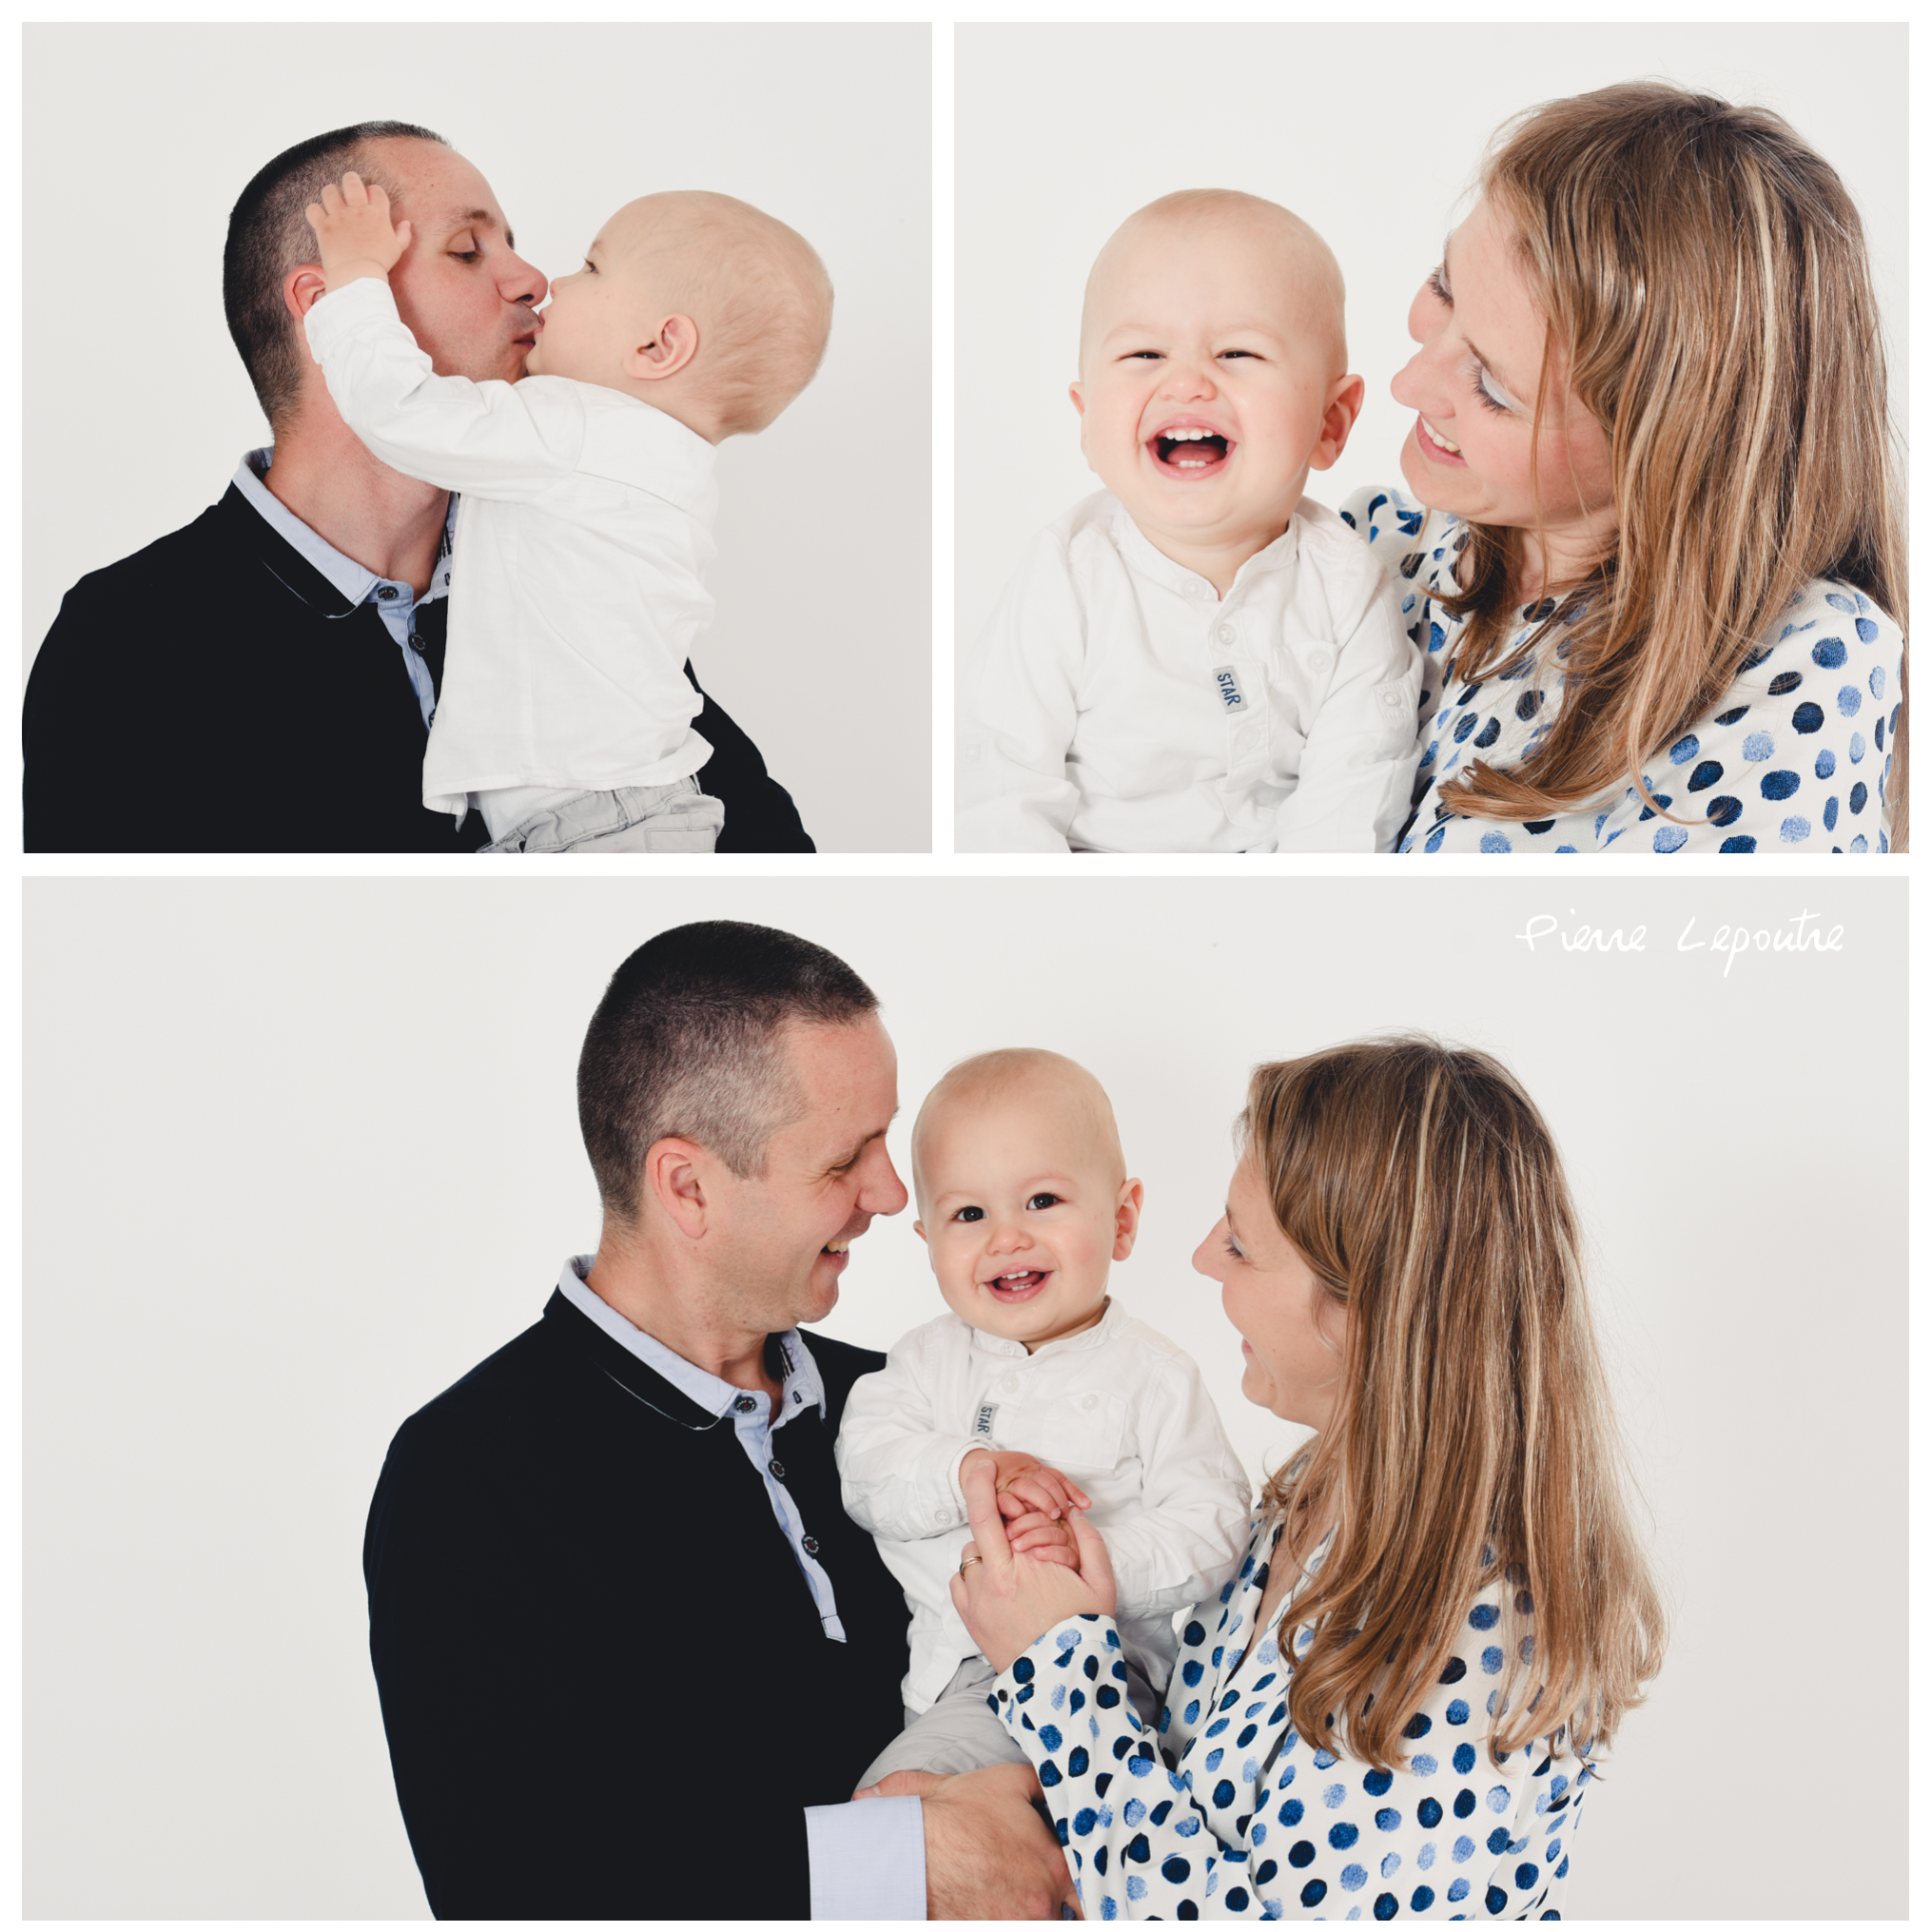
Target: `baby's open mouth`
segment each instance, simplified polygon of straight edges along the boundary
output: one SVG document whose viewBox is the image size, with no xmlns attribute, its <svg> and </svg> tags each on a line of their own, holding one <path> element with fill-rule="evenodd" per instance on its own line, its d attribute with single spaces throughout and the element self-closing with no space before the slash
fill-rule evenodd
<svg viewBox="0 0 1932 1932">
<path fill-rule="evenodd" d="M 996 1300 L 1005 1303 L 1017 1303 L 1030 1299 L 1042 1289 L 1049 1278 L 1049 1271 L 1030 1270 L 1012 1270 L 982 1284 Z"/>
<path fill-rule="evenodd" d="M 1227 437 L 1202 429 L 1178 427 L 1155 436 L 1150 444 L 1157 462 L 1163 468 L 1184 477 L 1199 478 L 1215 472 L 1225 463 L 1232 446 Z"/>
</svg>

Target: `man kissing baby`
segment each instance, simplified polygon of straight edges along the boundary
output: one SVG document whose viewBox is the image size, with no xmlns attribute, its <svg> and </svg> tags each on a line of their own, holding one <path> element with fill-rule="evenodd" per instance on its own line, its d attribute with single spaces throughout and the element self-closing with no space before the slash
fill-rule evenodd
<svg viewBox="0 0 1932 1932">
<path fill-rule="evenodd" d="M 821 361 L 830 322 L 831 286 L 817 254 L 786 224 L 730 196 L 691 191 L 650 195 L 618 209 L 589 246 L 582 270 L 554 282 L 524 380 L 517 384 L 438 376 L 398 315 L 386 278 L 411 239 L 409 223 L 392 224 L 385 191 L 350 173 L 307 212 L 320 243 L 327 291 L 306 314 L 306 336 L 343 419 L 380 460 L 407 475 L 459 493 L 447 664 L 423 765 L 423 805 L 462 816 L 474 799 L 498 851 L 712 851 L 724 810 L 695 780 L 712 748 L 691 726 L 703 701 L 682 671 L 692 644 L 713 614 L 702 574 L 714 554 L 715 445 L 767 427 L 807 385 Z"/>
</svg>

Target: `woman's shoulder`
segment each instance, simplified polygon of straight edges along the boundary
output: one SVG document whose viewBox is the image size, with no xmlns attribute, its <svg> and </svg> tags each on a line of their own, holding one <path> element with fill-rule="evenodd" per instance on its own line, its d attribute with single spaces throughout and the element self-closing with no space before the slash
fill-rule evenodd
<svg viewBox="0 0 1932 1932">
<path fill-rule="evenodd" d="M 1800 589 L 1717 701 L 1647 770 L 1654 790 L 1683 788 L 1687 805 L 1704 809 L 1710 824 L 1727 834 L 1723 849 L 1885 850 L 1880 820 L 1900 707 L 1903 639 L 1896 621 L 1863 592 L 1836 580 L 1814 579 Z"/>
<path fill-rule="evenodd" d="M 1424 566 L 1439 565 L 1452 558 L 1463 521 L 1451 514 L 1429 509 L 1392 485 L 1370 485 L 1349 495 L 1336 512 L 1339 518 L 1373 553 L 1392 576 L 1414 576 L 1415 566 L 1405 567 L 1409 558 L 1420 555 Z"/>
</svg>

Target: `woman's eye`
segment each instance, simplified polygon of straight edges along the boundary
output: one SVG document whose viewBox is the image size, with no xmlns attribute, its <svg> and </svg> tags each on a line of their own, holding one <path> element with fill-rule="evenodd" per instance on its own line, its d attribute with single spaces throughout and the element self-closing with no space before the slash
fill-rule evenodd
<svg viewBox="0 0 1932 1932">
<path fill-rule="evenodd" d="M 1058 1203 L 1061 1198 L 1054 1193 L 1043 1192 L 1030 1197 L 1026 1204 L 1029 1209 L 1042 1209 L 1048 1208 Z"/>
<path fill-rule="evenodd" d="M 1233 1259 L 1239 1260 L 1245 1259 L 1244 1256 L 1231 1237 L 1224 1237 L 1222 1244 L 1226 1253 Z"/>
<path fill-rule="evenodd" d="M 1445 305 L 1453 307 L 1453 301 L 1448 289 L 1442 279 L 1442 272 L 1439 266 L 1431 270 L 1426 279 L 1426 285 L 1437 300 Z"/>
<path fill-rule="evenodd" d="M 977 1206 L 966 1206 L 958 1211 L 954 1218 L 957 1220 L 964 1222 L 977 1221 L 985 1219 L 985 1211 Z"/>
<path fill-rule="evenodd" d="M 1510 400 L 1493 386 L 1493 380 L 1487 370 L 1478 367 L 1476 372 L 1475 390 L 1478 400 L 1493 412 L 1506 414 L 1511 413 L 1512 405 Z"/>
</svg>

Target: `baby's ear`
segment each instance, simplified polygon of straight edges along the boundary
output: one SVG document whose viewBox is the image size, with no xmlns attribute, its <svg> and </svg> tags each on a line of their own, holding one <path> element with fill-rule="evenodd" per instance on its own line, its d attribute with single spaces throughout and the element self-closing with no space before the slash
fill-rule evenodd
<svg viewBox="0 0 1932 1932">
<path fill-rule="evenodd" d="M 1069 396 L 1077 412 L 1083 420 L 1084 412 L 1083 386 L 1081 382 L 1075 381 L 1069 385 Z"/>
<path fill-rule="evenodd" d="M 923 1241 L 927 1241 L 927 1234 L 922 1220 L 916 1220 L 913 1224 L 913 1230 Z"/>
<path fill-rule="evenodd" d="M 1136 1178 L 1122 1182 L 1117 1200 L 1116 1219 L 1116 1240 L 1112 1253 L 1112 1259 L 1122 1262 L 1130 1257 L 1135 1243 L 1144 1194 L 1143 1183 Z"/>
<path fill-rule="evenodd" d="M 1360 376 L 1345 375 L 1337 380 L 1322 420 L 1320 437 L 1310 459 L 1311 469 L 1324 470 L 1332 466 L 1342 453 L 1365 401 L 1365 383 Z"/>
</svg>

